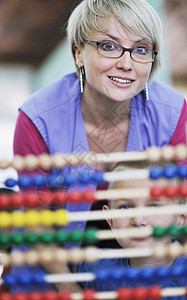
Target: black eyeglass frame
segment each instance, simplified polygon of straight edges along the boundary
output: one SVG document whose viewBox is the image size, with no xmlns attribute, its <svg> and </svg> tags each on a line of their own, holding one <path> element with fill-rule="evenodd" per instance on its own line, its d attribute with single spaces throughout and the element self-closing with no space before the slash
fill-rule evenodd
<svg viewBox="0 0 187 300">
<path fill-rule="evenodd" d="M 89 40 L 83 40 L 84 43 L 93 44 L 95 44 L 97 47 L 97 52 L 101 55 L 105 57 L 113 59 L 122 57 L 125 52 L 129 52 L 130 54 L 131 59 L 136 62 L 143 63 L 150 63 L 154 62 L 155 59 L 158 54 L 158 52 L 154 50 L 149 50 L 151 49 L 145 48 L 150 51 L 151 51 L 154 56 L 152 60 L 148 62 L 143 62 L 135 60 L 132 57 L 132 51 L 138 49 L 138 47 L 132 48 L 126 48 L 120 45 L 113 42 L 112 43 L 117 46 L 121 48 L 122 50 L 122 52 L 120 56 L 114 57 L 106 56 L 100 53 L 98 50 L 99 46 L 104 42 L 93 41 Z"/>
</svg>

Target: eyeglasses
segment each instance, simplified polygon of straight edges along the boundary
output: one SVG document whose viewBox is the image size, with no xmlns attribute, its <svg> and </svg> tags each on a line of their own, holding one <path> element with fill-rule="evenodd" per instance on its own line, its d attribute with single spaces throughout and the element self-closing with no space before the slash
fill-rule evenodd
<svg viewBox="0 0 187 300">
<path fill-rule="evenodd" d="M 141 63 L 150 63 L 154 61 L 158 53 L 157 51 L 151 50 L 145 47 L 126 48 L 111 41 L 106 41 L 98 42 L 86 40 L 84 40 L 84 43 L 93 44 L 97 46 L 97 50 L 100 55 L 110 58 L 119 58 L 123 56 L 123 55 L 126 51 L 130 53 L 130 56 L 133 61 Z"/>
</svg>

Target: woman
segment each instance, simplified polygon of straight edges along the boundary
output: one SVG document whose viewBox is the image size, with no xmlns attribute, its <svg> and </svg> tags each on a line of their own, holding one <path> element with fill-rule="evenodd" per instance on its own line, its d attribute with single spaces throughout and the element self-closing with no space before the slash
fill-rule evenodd
<svg viewBox="0 0 187 300">
<path fill-rule="evenodd" d="M 151 6 L 144 0 L 99 0 L 83 0 L 75 9 L 69 19 L 67 30 L 69 39 L 75 62 L 77 72 L 64 77 L 34 94 L 21 106 L 16 126 L 14 140 L 14 153 L 20 155 L 48 153 L 51 155 L 57 152 L 67 154 L 72 152 L 81 153 L 89 152 L 104 153 L 123 151 L 140 151 L 154 145 L 159 147 L 170 144 L 174 146 L 185 142 L 185 127 L 187 112 L 187 106 L 183 96 L 171 87 L 157 82 L 152 81 L 160 63 L 160 45 L 161 25 L 159 17 Z M 66 207 L 69 210 L 90 210 L 90 204 L 72 205 L 68 203 Z M 67 228 L 84 230 L 85 222 L 75 222 Z M 96 169 L 110 171 L 114 165 L 96 164 Z"/>
</svg>

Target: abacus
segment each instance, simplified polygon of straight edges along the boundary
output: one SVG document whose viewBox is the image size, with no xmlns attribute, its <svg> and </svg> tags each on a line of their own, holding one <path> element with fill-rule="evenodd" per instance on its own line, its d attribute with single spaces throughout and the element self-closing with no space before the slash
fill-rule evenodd
<svg viewBox="0 0 187 300">
<path fill-rule="evenodd" d="M 155 256 L 159 258 L 168 257 L 176 258 L 182 255 L 187 256 L 187 243 L 185 242 L 187 233 L 187 226 L 178 227 L 174 225 L 167 227 L 117 229 L 113 230 L 101 230 L 94 228 L 82 230 L 78 228 L 71 230 L 71 223 L 102 220 L 106 218 L 129 218 L 142 215 L 149 216 L 187 214 L 187 205 L 171 205 L 163 208 L 134 208 L 130 210 L 126 210 L 94 211 L 90 211 L 90 207 L 95 203 L 107 199 L 114 201 L 120 197 L 128 198 L 151 197 L 158 199 L 163 196 L 170 199 L 187 198 L 187 168 L 183 166 L 171 166 L 169 162 L 174 159 L 187 160 L 187 145 L 180 145 L 174 148 L 169 146 L 161 148 L 153 147 L 141 152 L 98 154 L 85 153 L 81 155 L 73 153 L 66 155 L 59 154 L 51 155 L 43 154 L 36 158 L 33 154 L 25 157 L 17 156 L 11 161 L 0 160 L 0 170 L 12 167 L 18 171 L 33 170 L 37 168 L 48 170 L 57 169 L 57 173 L 46 175 L 37 174 L 33 175 L 20 175 L 18 179 L 9 178 L 4 181 L 5 187 L 10 188 L 18 187 L 23 191 L 10 194 L 0 194 L 0 231 L 10 228 L 16 228 L 10 233 L 4 232 L 0 234 L 0 247 L 5 249 L 10 245 L 14 249 L 9 253 L 4 252 L 0 257 L 0 264 L 6 267 L 13 266 L 18 267 L 24 265 L 33 266 L 37 264 L 69 263 L 77 264 L 83 261 L 90 263 L 95 263 L 102 259 L 117 258 L 142 257 Z M 181 277 L 187 278 L 187 271 L 184 265 L 174 271 L 165 266 L 160 266 L 155 268 L 147 267 L 138 269 L 131 267 L 127 273 L 124 269 L 119 267 L 103 270 L 98 268 L 97 272 L 58 274 L 49 274 L 42 272 L 32 275 L 28 273 L 22 274 L 9 273 L 1 278 L 1 285 L 10 288 L 17 284 L 22 285 L 34 283 L 39 286 L 47 283 L 72 282 L 84 282 L 98 281 L 103 284 L 107 281 L 112 282 L 116 290 L 101 292 L 91 289 L 84 290 L 80 294 L 65 290 L 59 292 L 48 290 L 44 292 L 32 291 L 29 295 L 19 291 L 14 294 L 10 292 L 0 292 L 0 300 L 83 300 L 106 299 L 158 299 L 163 297 L 182 296 L 187 296 L 187 286 L 171 288 L 164 288 L 157 286 L 144 287 L 144 285 L 131 288 L 120 286 L 124 278 L 131 280 L 141 279 L 148 283 L 155 277 L 161 280 L 168 276 L 172 278 Z M 173 237 L 183 237 L 183 244 L 159 245 L 157 247 L 117 249 L 100 249 L 96 246 L 98 241 L 109 240 L 122 237 L 151 236 L 159 240 L 166 235 Z M 132 161 L 147 160 L 155 164 L 160 160 L 167 160 L 168 166 L 161 168 L 156 166 L 146 170 L 106 172 L 96 172 L 93 167 L 87 171 L 62 173 L 63 168 L 69 166 L 73 168 L 79 165 L 93 166 L 99 162 Z M 147 179 L 148 177 L 154 182 L 151 188 L 134 188 L 102 190 L 93 189 L 98 183 L 128 180 Z M 185 180 L 179 184 L 168 183 L 164 186 L 160 186 L 153 181 L 163 177 L 169 181 L 177 176 Z M 43 232 L 36 232 L 32 229 L 41 225 Z M 77 208 L 70 212 L 66 208 L 68 204 Z M 82 241 L 90 244 L 84 248 L 79 247 Z M 26 244 L 28 247 L 23 253 L 19 247 Z M 23 232 L 24 227 L 31 227 L 31 232 Z M 86 203 L 86 209 L 82 211 L 82 203 Z M 55 245 L 52 252 L 48 245 Z M 73 188 L 80 183 L 81 189 Z M 34 248 L 39 243 L 41 248 Z M 49 231 L 52 226 L 53 231 Z"/>
</svg>

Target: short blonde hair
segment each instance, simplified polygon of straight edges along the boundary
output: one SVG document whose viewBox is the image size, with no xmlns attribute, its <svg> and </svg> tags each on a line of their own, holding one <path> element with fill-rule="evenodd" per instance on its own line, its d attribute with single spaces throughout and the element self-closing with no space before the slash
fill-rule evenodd
<svg viewBox="0 0 187 300">
<path fill-rule="evenodd" d="M 103 18 L 107 19 L 108 17 L 113 16 L 123 25 L 128 32 L 138 34 L 152 44 L 154 50 L 159 52 L 161 44 L 162 28 L 161 22 L 159 17 L 156 12 L 150 4 L 145 0 L 83 0 L 74 10 L 71 15 L 68 22 L 67 29 L 67 34 L 69 42 L 71 46 L 72 53 L 75 60 L 75 52 L 74 48 L 75 44 L 80 50 L 84 44 L 83 40 L 86 39 L 92 29 L 102 32 L 106 31 L 104 30 L 102 22 Z M 160 65 L 160 55 L 158 55 L 153 63 L 152 68 L 150 75 L 151 79 Z"/>
</svg>

